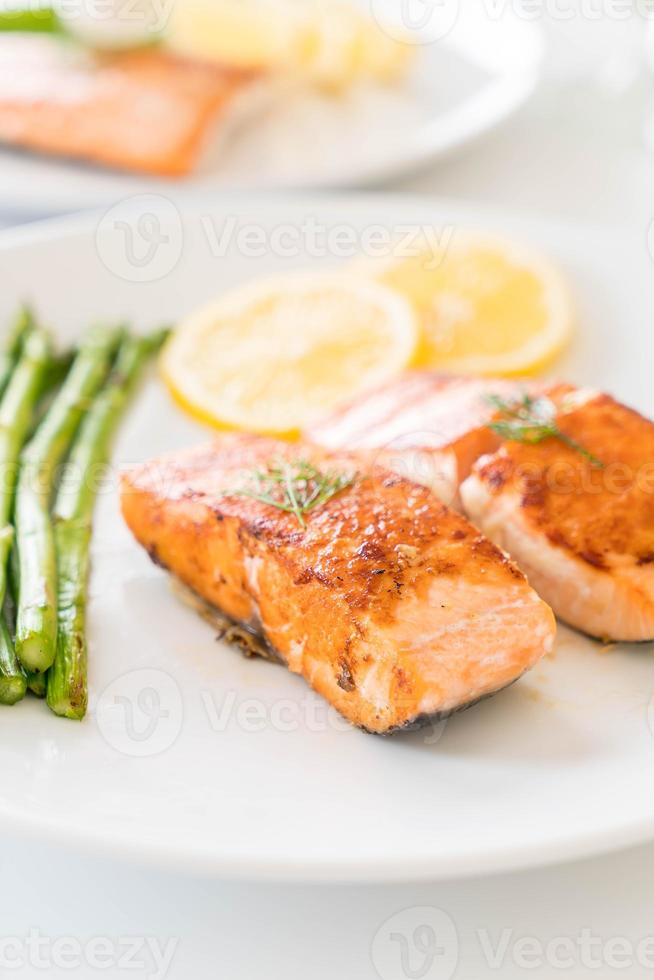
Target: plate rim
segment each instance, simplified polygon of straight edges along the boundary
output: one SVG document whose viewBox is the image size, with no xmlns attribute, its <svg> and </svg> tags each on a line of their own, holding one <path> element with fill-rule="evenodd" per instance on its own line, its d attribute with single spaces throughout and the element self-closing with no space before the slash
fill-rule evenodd
<svg viewBox="0 0 654 980">
<path fill-rule="evenodd" d="M 424 883 L 473 879 L 534 870 L 594 858 L 650 843 L 654 835 L 654 816 L 626 823 L 615 829 L 580 833 L 535 846 L 530 844 L 495 848 L 490 856 L 483 846 L 468 852 L 465 859 L 398 858 L 381 866 L 375 858 L 338 863 L 331 859 L 295 861 L 291 859 L 260 861 L 251 858 L 218 856 L 191 848 L 171 850 L 165 842 L 149 841 L 147 845 L 120 835 L 98 834 L 75 827 L 74 835 L 57 821 L 25 820 L 24 815 L 8 816 L 0 807 L 0 831 L 21 840 L 63 846 L 74 853 L 114 860 L 140 868 L 226 881 L 252 881 L 307 884 L 381 884 Z"/>
</svg>

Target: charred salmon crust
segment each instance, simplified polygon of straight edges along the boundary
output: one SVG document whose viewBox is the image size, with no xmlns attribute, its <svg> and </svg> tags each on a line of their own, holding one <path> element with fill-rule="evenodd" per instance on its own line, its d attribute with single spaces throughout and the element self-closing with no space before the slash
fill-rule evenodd
<svg viewBox="0 0 654 980">
<path fill-rule="evenodd" d="M 377 467 L 360 474 L 356 458 L 255 437 L 226 435 L 206 446 L 150 462 L 123 475 L 121 509 L 137 540 L 187 586 L 231 619 L 261 634 L 290 670 L 299 674 L 352 723 L 375 733 L 385 733 L 437 715 L 447 714 L 509 685 L 553 647 L 554 617 L 509 559 L 464 518 L 448 510 L 429 490 Z M 249 473 L 279 458 L 297 459 L 301 456 L 324 470 L 350 472 L 354 482 L 307 516 L 304 528 L 294 514 L 237 492 Z"/>
<path fill-rule="evenodd" d="M 263 633 L 251 625 L 234 620 L 227 616 L 217 607 L 210 604 L 178 579 L 172 576 L 173 590 L 183 602 L 199 614 L 216 632 L 216 639 L 225 640 L 239 649 L 245 657 L 257 657 L 279 664 L 283 664 L 282 657 L 271 647 Z"/>
<path fill-rule="evenodd" d="M 559 409 L 557 420 L 562 432 L 597 460 L 596 464 L 560 439 L 550 438 L 536 445 L 508 442 L 500 450 L 479 460 L 460 490 L 466 513 L 481 530 L 513 556 L 539 593 L 563 620 L 585 633 L 602 639 L 632 642 L 654 640 L 654 508 L 654 423 L 603 393 L 554 388 L 550 396 Z"/>
<path fill-rule="evenodd" d="M 459 714 L 485 701 L 516 683 L 519 676 L 501 688 L 491 691 L 452 710 L 421 715 L 409 722 L 383 732 L 376 731 L 360 726 L 367 734 L 375 734 L 382 738 L 394 735 L 407 734 L 417 731 L 425 727 L 434 725 L 448 720 L 455 715 Z"/>
<path fill-rule="evenodd" d="M 173 589 L 182 601 L 201 615 L 216 631 L 217 639 L 224 640 L 238 648 L 246 658 L 257 657 L 279 665 L 284 665 L 284 661 L 277 651 L 272 648 L 262 633 L 258 632 L 250 625 L 235 621 L 226 616 L 223 611 L 213 606 L 173 576 Z M 483 695 L 450 711 L 419 715 L 415 720 L 380 733 L 359 725 L 363 731 L 383 737 L 396 734 L 413 732 L 426 726 L 439 723 L 489 698 L 515 683 L 520 678 L 516 678 L 502 688 Z"/>
</svg>

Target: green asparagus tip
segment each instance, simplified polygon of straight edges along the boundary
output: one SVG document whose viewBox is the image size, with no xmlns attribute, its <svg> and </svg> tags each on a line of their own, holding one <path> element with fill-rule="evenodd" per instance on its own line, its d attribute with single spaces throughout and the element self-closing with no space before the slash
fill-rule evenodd
<svg viewBox="0 0 654 980">
<path fill-rule="evenodd" d="M 46 393 L 58 387 L 63 381 L 71 366 L 74 359 L 74 352 L 71 350 L 67 350 L 60 354 L 52 354 L 47 368 L 44 386 L 44 392 Z"/>
<path fill-rule="evenodd" d="M 0 677 L 0 704 L 5 705 L 13 705 L 22 700 L 25 696 L 27 689 L 27 678 L 22 674 L 18 674 L 10 677 Z"/>
<path fill-rule="evenodd" d="M 25 338 L 24 351 L 27 355 L 32 357 L 36 356 L 43 357 L 44 353 L 50 356 L 52 347 L 49 333 L 44 329 L 32 323 Z"/>
<path fill-rule="evenodd" d="M 106 323 L 93 325 L 83 336 L 78 349 L 89 350 L 95 349 L 96 347 L 105 348 L 109 346 L 117 347 L 126 334 L 126 328 L 121 324 L 107 324 Z"/>
<path fill-rule="evenodd" d="M 123 325 L 112 325 L 101 323 L 93 326 L 84 333 L 79 342 L 72 351 L 73 357 L 71 367 L 75 368 L 77 362 L 81 362 L 85 359 L 95 359 L 100 356 L 113 357 L 126 335 L 126 331 Z"/>
<path fill-rule="evenodd" d="M 34 307 L 32 306 L 31 302 L 25 299 L 20 305 L 19 310 L 19 316 L 25 325 L 31 328 L 36 327 L 36 315 L 34 311 Z"/>
<path fill-rule="evenodd" d="M 25 301 L 20 306 L 17 314 L 14 329 L 16 335 L 21 337 L 25 336 L 28 332 L 35 328 L 36 324 L 35 314 L 31 305 Z"/>
<path fill-rule="evenodd" d="M 153 331 L 144 338 L 146 344 L 146 348 L 149 353 L 154 354 L 158 352 L 171 334 L 173 329 L 171 326 L 163 326 Z"/>
<path fill-rule="evenodd" d="M 27 304 L 23 304 L 19 309 L 16 315 L 5 339 L 5 355 L 13 359 L 17 358 L 26 340 L 35 326 L 35 320 L 31 309 Z"/>
</svg>

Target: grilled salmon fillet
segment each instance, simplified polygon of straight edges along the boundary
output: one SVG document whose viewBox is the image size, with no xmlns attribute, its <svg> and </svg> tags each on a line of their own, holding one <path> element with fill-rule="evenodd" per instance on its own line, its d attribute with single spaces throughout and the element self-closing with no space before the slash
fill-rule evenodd
<svg viewBox="0 0 654 980">
<path fill-rule="evenodd" d="M 523 384 L 501 380 L 443 377 L 427 372 L 411 372 L 389 386 L 363 396 L 307 433 L 308 438 L 332 449 L 347 445 L 375 455 L 384 464 L 431 486 L 440 497 L 463 511 L 490 539 L 509 552 L 534 587 L 560 618 L 590 635 L 629 642 L 654 638 L 654 424 L 608 396 L 562 384 Z M 488 425 L 498 416 L 487 395 L 497 395 L 507 403 L 526 394 L 547 396 L 557 409 L 558 426 L 604 465 L 592 465 L 586 456 L 553 437 L 534 445 L 503 441 Z"/>
<path fill-rule="evenodd" d="M 448 505 L 460 509 L 459 487 L 478 458 L 499 448 L 500 440 L 487 426 L 496 412 L 485 400 L 486 395 L 493 393 L 509 399 L 524 391 L 525 386 L 514 382 L 452 376 L 433 372 L 410 371 L 391 383 L 365 393 L 306 432 L 306 438 L 317 445 L 331 450 L 348 449 L 364 454 L 370 459 L 410 479 L 428 486 Z"/>
<path fill-rule="evenodd" d="M 580 452 L 553 437 L 535 446 L 508 441 L 496 453 L 479 460 L 460 489 L 465 511 L 478 527 L 513 556 L 533 586 L 563 620 L 593 636 L 613 640 L 638 641 L 654 639 L 654 424 L 606 394 L 560 387 L 549 394 L 558 407 L 557 421 L 559 429 L 602 462 L 596 466 Z"/>
<path fill-rule="evenodd" d="M 27 149 L 94 162 L 111 167 L 163 176 L 178 176 L 188 173 L 193 167 L 213 123 L 254 79 L 252 74 L 196 62 L 154 49 L 95 55 L 67 41 L 49 37 L 9 34 L 0 37 L 0 141 Z"/>
<path fill-rule="evenodd" d="M 128 526 L 153 559 L 232 620 L 258 632 L 289 670 L 300 674 L 351 722 L 371 732 L 387 733 L 453 712 L 507 686 L 537 662 L 554 644 L 555 618 L 510 560 L 462 517 L 447 509 L 428 489 L 378 467 L 358 473 L 356 459 L 258 437 L 225 435 L 210 445 L 165 457 L 128 471 L 122 479 L 122 510 Z M 247 485 L 248 475 L 280 458 L 310 460 L 313 465 L 350 474 L 353 482 L 309 514 L 303 528 L 296 515 L 234 491 Z"/>
</svg>

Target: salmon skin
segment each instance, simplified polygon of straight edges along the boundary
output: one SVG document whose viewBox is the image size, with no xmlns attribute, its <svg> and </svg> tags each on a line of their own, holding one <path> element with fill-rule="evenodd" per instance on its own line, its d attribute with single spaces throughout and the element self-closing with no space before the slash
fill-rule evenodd
<svg viewBox="0 0 654 980">
<path fill-rule="evenodd" d="M 353 443 L 397 469 L 427 483 L 448 502 L 453 502 L 484 533 L 512 556 L 539 594 L 563 620 L 587 634 L 607 640 L 641 641 L 654 639 L 654 423 L 607 395 L 566 384 L 523 384 L 504 380 L 443 377 L 427 372 L 411 372 L 385 388 L 367 394 L 308 432 L 306 437 L 333 449 Z M 534 445 L 504 440 L 490 427 L 499 415 L 487 396 L 497 395 L 508 404 L 527 394 L 546 396 L 556 409 L 556 423 L 564 434 L 597 458 L 597 464 L 558 438 L 548 438 Z"/>
<path fill-rule="evenodd" d="M 232 104 L 236 96 L 254 82 L 255 75 L 192 61 L 155 49 L 96 55 L 64 39 L 30 35 L 0 34 L 0 141 L 30 150 L 89 161 L 109 167 L 162 176 L 179 176 L 188 173 L 194 166 L 212 125 Z"/>
<path fill-rule="evenodd" d="M 447 509 L 429 490 L 376 466 L 364 473 L 353 455 L 339 456 L 259 437 L 224 435 L 210 445 L 156 460 L 127 472 L 122 479 L 122 511 L 127 524 L 151 557 L 229 620 L 261 635 L 265 644 L 290 670 L 301 675 L 351 723 L 371 732 L 385 734 L 448 715 L 510 685 L 553 647 L 555 618 L 510 560 L 461 516 Z M 300 456 L 316 466 L 349 473 L 353 482 L 305 517 L 306 527 L 292 514 L 237 492 L 253 470 L 268 466 L 271 459 L 299 460 Z"/>
</svg>

